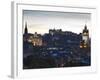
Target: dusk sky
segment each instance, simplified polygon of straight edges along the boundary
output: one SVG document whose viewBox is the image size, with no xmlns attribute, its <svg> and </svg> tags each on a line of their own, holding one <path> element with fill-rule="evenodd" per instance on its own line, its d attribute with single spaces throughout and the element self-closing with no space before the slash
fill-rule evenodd
<svg viewBox="0 0 100 80">
<path fill-rule="evenodd" d="M 86 23 L 88 30 L 89 28 L 90 35 L 91 33 L 91 14 L 79 13 L 75 13 L 63 12 L 59 12 L 43 11 L 38 11 L 24 10 L 23 13 L 23 31 L 25 27 L 25 22 L 27 22 L 28 30 L 29 33 L 34 33 L 36 32 L 40 34 L 48 33 L 49 29 L 55 29 L 53 28 L 58 29 L 62 29 L 64 31 L 70 31 L 80 34 L 78 33 L 82 32 L 83 29 Z"/>
</svg>

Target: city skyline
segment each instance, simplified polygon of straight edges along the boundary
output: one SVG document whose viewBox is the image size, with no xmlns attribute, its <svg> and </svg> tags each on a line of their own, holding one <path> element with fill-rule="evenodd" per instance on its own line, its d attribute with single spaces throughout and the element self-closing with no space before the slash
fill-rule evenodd
<svg viewBox="0 0 100 80">
<path fill-rule="evenodd" d="M 28 33 L 27 23 L 25 26 L 23 37 L 23 69 L 30 69 L 47 68 L 52 68 L 56 67 L 54 68 L 61 67 L 68 67 L 85 66 L 90 66 L 91 64 L 91 39 L 89 37 L 89 30 L 88 30 L 86 25 L 85 25 L 83 30 L 82 30 L 81 34 L 77 34 L 72 32 L 66 31 L 62 31 L 62 29 L 51 29 L 50 28 L 49 33 L 43 35 L 39 34 L 36 32 L 33 34 Z"/>
<path fill-rule="evenodd" d="M 40 34 L 48 33 L 49 29 L 55 29 L 53 28 L 58 29 L 62 29 L 64 31 L 70 31 L 74 32 L 78 34 L 81 32 L 82 32 L 83 29 L 85 24 L 87 25 L 89 30 L 90 30 L 90 36 L 91 34 L 91 27 L 90 29 L 91 23 L 91 19 L 90 14 L 86 14 L 82 13 L 84 14 L 74 13 L 59 12 L 43 11 L 36 11 L 24 10 L 23 13 L 23 29 L 25 28 L 24 25 L 25 27 L 25 22 L 27 22 L 28 29 L 29 33 L 33 33 L 34 34 L 36 32 Z"/>
</svg>

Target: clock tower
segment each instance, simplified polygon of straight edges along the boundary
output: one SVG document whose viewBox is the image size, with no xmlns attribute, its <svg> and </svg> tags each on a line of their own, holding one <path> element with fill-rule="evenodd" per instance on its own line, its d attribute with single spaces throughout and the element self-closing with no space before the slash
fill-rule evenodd
<svg viewBox="0 0 100 80">
<path fill-rule="evenodd" d="M 89 45 L 89 30 L 87 29 L 87 25 L 85 25 L 82 33 L 82 40 L 80 44 L 80 48 L 87 48 Z"/>
<path fill-rule="evenodd" d="M 88 44 L 89 40 L 89 29 L 88 31 L 87 26 L 86 24 L 83 30 L 82 37 L 82 41 L 83 39 L 84 43 Z"/>
</svg>

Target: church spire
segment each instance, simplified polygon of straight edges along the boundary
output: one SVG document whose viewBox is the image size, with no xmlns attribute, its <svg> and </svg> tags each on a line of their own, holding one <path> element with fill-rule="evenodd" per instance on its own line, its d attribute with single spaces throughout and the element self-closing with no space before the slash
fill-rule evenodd
<svg viewBox="0 0 100 80">
<path fill-rule="evenodd" d="M 25 29 L 24 34 L 28 34 L 27 23 L 26 21 L 25 23 Z"/>
</svg>

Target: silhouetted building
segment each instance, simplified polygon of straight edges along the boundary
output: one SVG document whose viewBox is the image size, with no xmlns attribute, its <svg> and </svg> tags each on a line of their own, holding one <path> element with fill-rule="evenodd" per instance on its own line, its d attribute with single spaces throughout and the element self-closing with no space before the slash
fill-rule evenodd
<svg viewBox="0 0 100 80">
<path fill-rule="evenodd" d="M 32 42 L 33 46 L 42 46 L 42 37 L 39 33 L 38 35 L 36 31 L 35 33 L 32 37 Z"/>
<path fill-rule="evenodd" d="M 35 46 L 42 46 L 42 37 L 39 33 L 38 35 L 36 31 L 35 34 L 28 33 L 27 23 L 25 23 L 25 27 L 23 36 L 23 40 L 26 42 L 32 43 L 34 47 Z"/>
<path fill-rule="evenodd" d="M 59 34 L 60 33 L 61 35 L 62 31 L 61 29 L 57 29 L 53 28 L 55 29 L 50 29 L 49 32 L 49 34 L 54 35 L 55 34 Z"/>
</svg>

